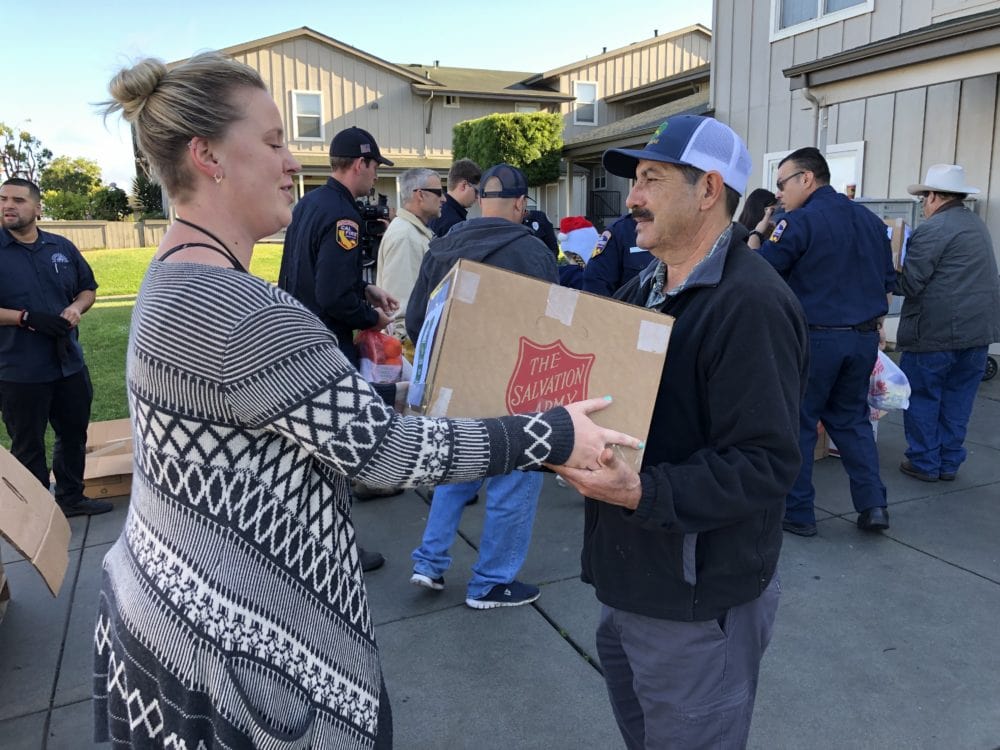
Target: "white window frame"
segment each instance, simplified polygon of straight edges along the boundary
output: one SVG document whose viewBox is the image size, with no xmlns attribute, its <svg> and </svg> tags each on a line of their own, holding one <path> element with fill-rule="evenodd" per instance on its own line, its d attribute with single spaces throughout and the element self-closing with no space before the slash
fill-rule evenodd
<svg viewBox="0 0 1000 750">
<path fill-rule="evenodd" d="M 446 108 L 460 108 L 460 97 L 456 95 L 450 95 L 446 94 L 444 97 L 443 106 Z"/>
<path fill-rule="evenodd" d="M 514 108 L 514 112 L 519 113 L 532 113 L 540 111 L 540 106 L 538 103 L 520 102 L 515 102 Z"/>
<path fill-rule="evenodd" d="M 847 184 L 855 184 L 855 198 L 863 197 L 863 184 L 862 186 L 865 146 L 865 141 L 855 141 L 828 145 L 824 154 L 831 168 L 831 179 L 830 184 L 837 192 L 846 193 Z M 853 183 L 850 177 L 841 177 L 842 171 L 838 166 L 837 162 L 848 164 L 853 160 Z"/>
<path fill-rule="evenodd" d="M 307 90 L 292 90 L 292 124 L 293 140 L 312 142 L 325 142 L 325 124 L 323 115 L 324 109 L 323 95 L 321 91 Z M 299 129 L 298 95 L 309 95 L 319 97 L 319 115 L 302 115 L 305 117 L 311 117 L 318 116 L 319 120 L 319 129 L 320 135 L 317 137 L 299 135 Z"/>
<path fill-rule="evenodd" d="M 573 88 L 574 100 L 572 104 L 573 110 L 573 124 L 585 126 L 597 126 L 599 122 L 598 110 L 599 92 L 598 82 L 594 81 L 589 81 L 579 80 L 573 82 Z M 578 90 L 581 85 L 586 85 L 593 86 L 594 94 L 593 103 L 593 121 L 581 121 L 578 117 L 578 111 L 579 97 Z"/>
<path fill-rule="evenodd" d="M 771 0 L 771 6 L 770 41 L 772 42 L 854 17 L 873 12 L 875 0 L 866 0 L 854 6 L 830 13 L 818 13 L 816 18 L 784 28 L 779 28 L 781 6 L 782 0 Z M 826 0 L 816 0 L 818 11 Z"/>
<path fill-rule="evenodd" d="M 831 167 L 831 186 L 838 192 L 846 192 L 847 184 L 855 184 L 855 198 L 862 197 L 862 184 L 864 161 L 865 141 L 855 141 L 827 145 L 824 155 Z M 774 192 L 776 188 L 776 176 L 778 165 L 793 150 L 785 150 L 765 153 L 762 159 L 762 187 Z M 847 178 L 842 179 L 838 176 L 839 170 L 834 162 L 853 158 L 853 177 L 856 182 L 850 183 Z"/>
</svg>

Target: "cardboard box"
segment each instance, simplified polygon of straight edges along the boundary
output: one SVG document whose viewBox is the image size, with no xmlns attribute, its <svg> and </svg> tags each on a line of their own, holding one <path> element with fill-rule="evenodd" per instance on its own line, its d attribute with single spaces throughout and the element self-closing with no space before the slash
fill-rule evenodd
<svg viewBox="0 0 1000 750">
<path fill-rule="evenodd" d="M 538 411 L 588 398 L 612 395 L 615 403 L 593 416 L 596 422 L 646 440 L 663 367 L 673 319 L 660 313 L 470 261 L 461 259 L 429 298 L 427 315 L 417 343 L 408 400 L 412 411 L 430 416 L 489 417 Z M 641 452 L 623 448 L 622 456 L 637 468 L 641 461 Z"/>
<path fill-rule="evenodd" d="M 892 252 L 893 265 L 897 271 L 901 269 L 905 258 L 906 245 L 911 233 L 911 229 L 902 218 L 885 218 L 884 222 L 887 228 L 887 234 L 890 240 Z"/>
<path fill-rule="evenodd" d="M 132 476 L 132 437 L 130 420 L 126 419 L 91 423 L 88 428 L 87 456 L 84 474 L 85 494 L 93 498 L 106 498 L 130 495 Z"/>
<path fill-rule="evenodd" d="M 70 526 L 50 493 L 17 459 L 0 446 L 0 535 L 7 539 L 41 575 L 53 596 L 58 595 L 68 564 L 68 550 L 70 539 Z M 0 567 L 0 620 L 10 595 L 5 575 Z"/>
</svg>

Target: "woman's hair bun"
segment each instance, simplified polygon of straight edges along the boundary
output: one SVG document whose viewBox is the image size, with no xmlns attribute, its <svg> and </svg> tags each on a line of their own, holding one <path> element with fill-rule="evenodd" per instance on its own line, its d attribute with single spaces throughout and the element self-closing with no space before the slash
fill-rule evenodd
<svg viewBox="0 0 1000 750">
<path fill-rule="evenodd" d="M 145 58 L 129 68 L 124 68 L 109 82 L 109 92 L 113 101 L 109 103 L 108 112 L 120 110 L 127 121 L 132 122 L 139 116 L 149 98 L 153 94 L 168 71 L 163 62 L 154 58 Z"/>
</svg>

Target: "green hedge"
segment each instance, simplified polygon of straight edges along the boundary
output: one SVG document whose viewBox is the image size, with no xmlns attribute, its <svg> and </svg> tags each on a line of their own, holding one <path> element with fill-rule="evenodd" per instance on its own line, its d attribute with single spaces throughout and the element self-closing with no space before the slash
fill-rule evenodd
<svg viewBox="0 0 1000 750">
<path fill-rule="evenodd" d="M 563 121 L 561 115 L 545 112 L 496 114 L 459 123 L 453 127 L 453 154 L 455 159 L 468 158 L 474 160 L 484 170 L 499 163 L 508 163 L 523 170 L 530 186 L 536 186 L 557 181 L 559 174 L 559 165 L 563 143 L 562 137 Z"/>
</svg>

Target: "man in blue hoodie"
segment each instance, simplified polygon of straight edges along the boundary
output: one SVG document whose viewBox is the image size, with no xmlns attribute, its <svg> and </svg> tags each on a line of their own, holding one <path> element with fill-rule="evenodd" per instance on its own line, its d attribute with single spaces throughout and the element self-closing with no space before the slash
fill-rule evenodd
<svg viewBox="0 0 1000 750">
<path fill-rule="evenodd" d="M 559 279 L 554 254 L 522 222 L 526 210 L 528 185 L 522 172 L 506 163 L 489 168 L 480 181 L 481 216 L 456 225 L 446 236 L 431 240 L 406 310 L 406 329 L 410 339 L 417 342 L 424 319 L 428 297 L 457 261 L 464 258 L 556 283 Z M 466 604 L 473 609 L 518 606 L 537 600 L 539 588 L 515 580 L 527 554 L 543 475 L 537 472 L 515 472 L 487 479 L 485 518 L 479 553 L 467 590 Z M 448 552 L 454 540 L 466 502 L 477 493 L 484 480 L 446 485 L 435 488 L 422 543 L 413 553 L 414 565 L 411 583 L 436 591 L 444 589 L 444 573 L 452 562 Z"/>
</svg>

